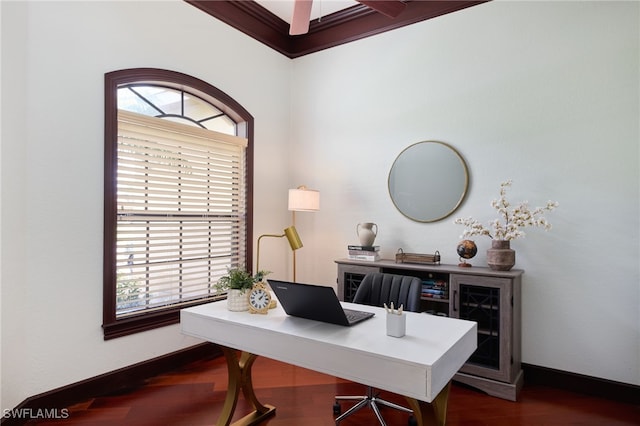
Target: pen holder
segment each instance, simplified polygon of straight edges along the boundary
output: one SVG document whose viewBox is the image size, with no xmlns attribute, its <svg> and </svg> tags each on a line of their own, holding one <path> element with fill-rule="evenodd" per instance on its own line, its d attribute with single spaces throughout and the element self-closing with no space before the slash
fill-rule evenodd
<svg viewBox="0 0 640 426">
<path fill-rule="evenodd" d="M 402 313 L 398 314 L 399 313 L 387 313 L 386 320 L 386 327 L 388 336 L 397 337 L 404 337 L 406 330 L 406 315 Z"/>
</svg>

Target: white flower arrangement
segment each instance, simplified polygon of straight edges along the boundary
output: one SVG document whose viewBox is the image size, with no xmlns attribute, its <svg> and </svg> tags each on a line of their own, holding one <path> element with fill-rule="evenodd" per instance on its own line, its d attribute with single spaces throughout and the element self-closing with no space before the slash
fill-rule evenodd
<svg viewBox="0 0 640 426">
<path fill-rule="evenodd" d="M 547 231 L 551 229 L 551 225 L 542 215 L 546 212 L 550 212 L 560 205 L 556 202 L 550 201 L 543 207 L 538 207 L 533 210 L 530 209 L 527 201 L 522 202 L 513 208 L 506 198 L 506 188 L 512 186 L 512 181 L 509 180 L 501 183 L 500 190 L 500 198 L 491 202 L 491 206 L 497 210 L 500 217 L 490 222 L 489 223 L 489 229 L 471 217 L 455 219 L 454 223 L 463 225 L 466 227 L 461 238 L 465 238 L 478 235 L 481 236 L 485 235 L 496 240 L 506 240 L 508 241 L 523 237 L 526 235 L 521 228 L 530 227 L 540 227 Z"/>
</svg>

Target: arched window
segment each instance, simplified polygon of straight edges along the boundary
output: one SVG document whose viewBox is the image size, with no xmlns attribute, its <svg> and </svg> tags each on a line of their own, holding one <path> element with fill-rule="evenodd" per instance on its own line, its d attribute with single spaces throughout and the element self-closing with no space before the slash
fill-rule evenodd
<svg viewBox="0 0 640 426">
<path fill-rule="evenodd" d="M 232 267 L 251 267 L 253 117 L 229 96 L 201 80 L 176 72 L 154 69 L 132 69 L 105 73 L 104 303 L 103 310 L 103 330 L 107 339 L 178 322 L 180 309 L 219 298 L 212 285 Z"/>
</svg>

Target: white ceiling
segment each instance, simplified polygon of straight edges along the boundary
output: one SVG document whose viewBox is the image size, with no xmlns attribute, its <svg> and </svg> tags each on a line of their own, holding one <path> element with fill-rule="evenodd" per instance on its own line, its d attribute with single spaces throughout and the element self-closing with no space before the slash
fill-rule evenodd
<svg viewBox="0 0 640 426">
<path fill-rule="evenodd" d="M 312 21 L 321 17 L 353 6 L 359 4 L 359 3 L 353 0 L 314 0 L 312 5 L 311 18 Z M 286 22 L 290 24 L 293 11 L 294 0 L 254 0 L 259 4 Z"/>
</svg>

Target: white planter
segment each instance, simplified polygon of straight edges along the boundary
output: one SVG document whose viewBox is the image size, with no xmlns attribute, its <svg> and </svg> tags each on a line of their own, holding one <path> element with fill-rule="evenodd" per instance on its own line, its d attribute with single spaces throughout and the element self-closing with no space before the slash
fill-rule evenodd
<svg viewBox="0 0 640 426">
<path fill-rule="evenodd" d="M 228 310 L 240 312 L 241 311 L 247 311 L 249 308 L 249 301 L 248 297 L 250 292 L 246 289 L 243 293 L 241 290 L 233 289 L 229 289 L 227 297 L 227 306 Z"/>
</svg>

